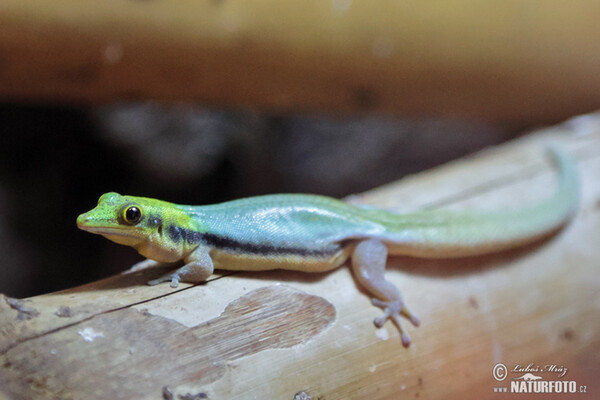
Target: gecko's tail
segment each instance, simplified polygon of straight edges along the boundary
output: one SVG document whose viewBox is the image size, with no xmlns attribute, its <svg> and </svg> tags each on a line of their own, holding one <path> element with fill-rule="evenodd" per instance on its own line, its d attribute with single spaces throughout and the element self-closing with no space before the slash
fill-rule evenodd
<svg viewBox="0 0 600 400">
<path fill-rule="evenodd" d="M 558 181 L 556 190 L 552 195 L 540 202 L 531 206 L 518 209 L 493 212 L 458 212 L 439 210 L 420 212 L 398 216 L 393 230 L 402 234 L 395 237 L 390 237 L 388 241 L 391 253 L 425 257 L 458 257 L 489 253 L 527 244 L 546 236 L 563 226 L 574 213 L 578 205 L 580 188 L 578 172 L 574 161 L 566 152 L 555 146 L 550 146 L 547 151 L 558 171 Z"/>
<path fill-rule="evenodd" d="M 546 200 L 554 214 L 555 228 L 557 228 L 568 220 L 576 210 L 579 202 L 580 194 L 580 183 L 578 171 L 574 159 L 559 147 L 555 145 L 551 145 L 546 149 L 552 161 L 556 166 L 558 170 L 558 181 L 557 188 L 553 196 Z"/>
</svg>

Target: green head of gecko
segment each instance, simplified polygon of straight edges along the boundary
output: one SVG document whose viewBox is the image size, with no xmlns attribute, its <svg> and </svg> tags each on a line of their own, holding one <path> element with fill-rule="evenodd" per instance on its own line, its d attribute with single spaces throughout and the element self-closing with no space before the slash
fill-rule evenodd
<svg viewBox="0 0 600 400">
<path fill-rule="evenodd" d="M 81 229 L 92 233 L 99 234 L 114 242 L 134 247 L 141 252 L 151 246 L 156 251 L 171 253 L 178 253 L 183 250 L 178 248 L 178 243 L 173 243 L 164 232 L 169 226 L 188 227 L 190 223 L 190 217 L 182 210 L 177 208 L 174 204 L 154 199 L 124 195 L 112 192 L 103 194 L 99 199 L 97 206 L 91 210 L 78 216 L 76 225 Z"/>
</svg>

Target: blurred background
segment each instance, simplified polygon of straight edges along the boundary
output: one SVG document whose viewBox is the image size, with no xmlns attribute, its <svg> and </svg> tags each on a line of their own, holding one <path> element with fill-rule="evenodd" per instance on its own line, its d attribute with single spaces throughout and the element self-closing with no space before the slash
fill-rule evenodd
<svg viewBox="0 0 600 400">
<path fill-rule="evenodd" d="M 78 214 L 94 207 L 100 194 L 109 191 L 152 197 L 185 204 L 206 204 L 252 195 L 280 192 L 307 192 L 342 197 L 369 189 L 503 141 L 530 129 L 596 109 L 600 103 L 599 8 L 589 3 L 535 5 L 518 2 L 497 3 L 465 1 L 450 5 L 419 2 L 382 2 L 379 6 L 339 0 L 306 6 L 304 2 L 247 2 L 215 1 L 188 3 L 175 7 L 159 2 L 108 3 L 59 1 L 50 6 L 28 1 L 0 1 L 0 262 L 0 292 L 20 298 L 67 288 L 119 273 L 141 258 L 135 251 L 77 230 L 74 222 Z"/>
<path fill-rule="evenodd" d="M 182 204 L 207 204 L 253 195 L 282 192 L 308 192 L 340 197 L 367 190 L 504 140 L 516 133 L 509 128 L 463 119 L 402 119 L 387 117 L 277 116 L 246 111 L 209 110 L 187 104 L 133 103 L 96 107 L 58 107 L 6 104 L 0 108 L 0 251 L 2 255 L 0 273 L 0 293 L 20 297 L 64 289 L 119 273 L 142 258 L 132 248 L 116 245 L 99 236 L 79 231 L 74 224 L 77 215 L 94 207 L 100 194 L 110 191 L 158 198 Z"/>
</svg>

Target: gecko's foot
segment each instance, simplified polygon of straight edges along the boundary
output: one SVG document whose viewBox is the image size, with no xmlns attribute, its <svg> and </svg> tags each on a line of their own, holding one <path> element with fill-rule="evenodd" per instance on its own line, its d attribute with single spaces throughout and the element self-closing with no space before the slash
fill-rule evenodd
<svg viewBox="0 0 600 400">
<path fill-rule="evenodd" d="M 420 324 L 420 319 L 406 308 L 402 300 L 386 301 L 382 301 L 373 297 L 372 304 L 383 309 L 384 311 L 383 315 L 374 319 L 374 325 L 380 329 L 385 323 L 389 319 L 393 320 L 400 332 L 403 346 L 408 347 L 411 342 L 410 336 L 403 330 L 401 322 L 400 316 L 404 316 L 406 318 L 417 328 Z"/>
<path fill-rule="evenodd" d="M 153 280 L 152 280 L 147 283 L 149 286 L 153 286 L 164 282 L 169 282 L 170 280 L 170 286 L 173 288 L 177 288 L 179 285 L 180 279 L 178 275 L 176 274 L 168 274 L 164 276 Z"/>
</svg>

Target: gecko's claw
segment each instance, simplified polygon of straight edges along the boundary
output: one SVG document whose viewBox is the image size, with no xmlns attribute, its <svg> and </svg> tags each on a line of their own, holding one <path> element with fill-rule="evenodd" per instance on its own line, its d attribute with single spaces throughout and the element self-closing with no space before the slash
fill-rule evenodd
<svg viewBox="0 0 600 400">
<path fill-rule="evenodd" d="M 378 328 L 382 327 L 388 319 L 392 319 L 396 325 L 400 332 L 403 346 L 408 347 L 411 342 L 410 336 L 403 330 L 400 317 L 401 315 L 408 319 L 417 328 L 420 324 L 420 318 L 409 311 L 404 304 L 402 300 L 386 301 L 382 301 L 373 297 L 372 304 L 384 310 L 383 315 L 374 319 L 374 325 Z"/>
</svg>

